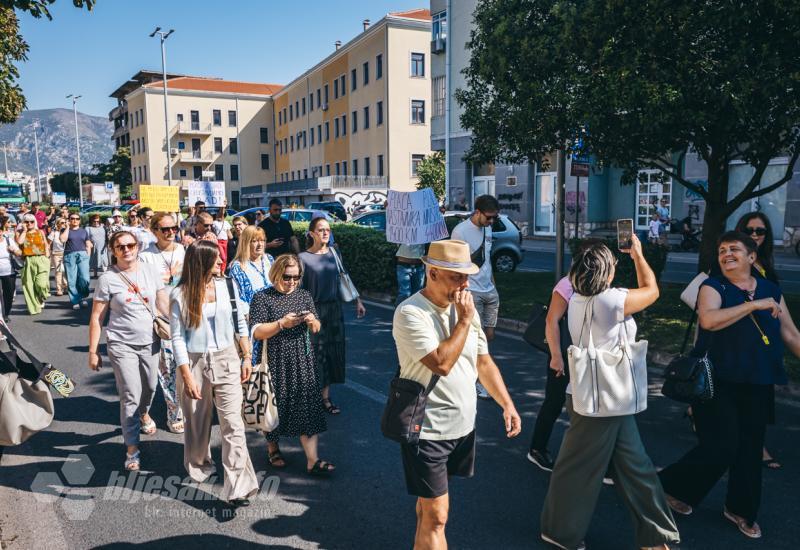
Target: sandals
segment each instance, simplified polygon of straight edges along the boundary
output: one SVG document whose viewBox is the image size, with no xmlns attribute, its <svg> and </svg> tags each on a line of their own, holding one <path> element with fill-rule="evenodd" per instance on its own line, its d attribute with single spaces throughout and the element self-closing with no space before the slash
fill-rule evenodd
<svg viewBox="0 0 800 550">
<path fill-rule="evenodd" d="M 280 449 L 276 449 L 276 450 L 272 452 L 268 452 L 268 460 L 271 466 L 275 468 L 282 468 L 286 467 L 286 462 L 284 458 L 281 453 Z"/>
<path fill-rule="evenodd" d="M 692 514 L 693 510 L 691 506 L 665 493 L 667 503 L 671 510 L 681 515 L 687 516 Z"/>
<path fill-rule="evenodd" d="M 315 462 L 315 463 L 311 469 L 307 469 L 307 474 L 314 476 L 321 476 L 325 477 L 329 475 L 335 470 L 335 466 L 331 463 L 320 459 Z"/>
<path fill-rule="evenodd" d="M 140 451 L 137 450 L 135 453 L 131 454 L 126 453 L 126 459 L 124 465 L 125 470 L 130 471 L 140 471 Z"/>
<path fill-rule="evenodd" d="M 184 421 L 180 420 L 179 421 L 169 422 L 167 423 L 168 429 L 171 433 L 178 434 L 183 434 L 185 430 Z"/>
<path fill-rule="evenodd" d="M 333 415 L 337 415 L 341 413 L 341 410 L 329 399 L 323 399 L 323 406 L 327 413 Z"/>
<path fill-rule="evenodd" d="M 157 430 L 157 426 L 152 418 L 147 422 L 141 421 L 140 433 L 146 435 L 151 435 L 155 434 Z"/>
<path fill-rule="evenodd" d="M 750 538 L 755 539 L 761 538 L 762 534 L 760 527 L 755 521 L 750 525 L 747 520 L 728 511 L 728 509 L 724 508 L 723 514 L 725 518 L 733 522 L 744 535 Z"/>
</svg>

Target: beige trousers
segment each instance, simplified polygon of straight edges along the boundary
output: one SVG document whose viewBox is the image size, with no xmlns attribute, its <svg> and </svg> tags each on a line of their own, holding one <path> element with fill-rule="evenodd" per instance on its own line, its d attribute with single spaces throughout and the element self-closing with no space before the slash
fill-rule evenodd
<svg viewBox="0 0 800 550">
<path fill-rule="evenodd" d="M 224 474 L 224 487 L 220 498 L 227 501 L 250 497 L 258 491 L 258 482 L 247 448 L 244 423 L 242 417 L 243 392 L 240 379 L 241 362 L 233 346 L 225 350 L 214 352 L 189 354 L 192 376 L 200 391 L 202 399 L 195 400 L 186 395 L 182 376 L 177 376 L 177 388 L 184 416 L 184 463 L 187 471 L 194 481 L 203 482 L 216 472 L 211 456 L 210 444 L 213 409 L 217 410 L 222 440 L 222 458 Z"/>
</svg>

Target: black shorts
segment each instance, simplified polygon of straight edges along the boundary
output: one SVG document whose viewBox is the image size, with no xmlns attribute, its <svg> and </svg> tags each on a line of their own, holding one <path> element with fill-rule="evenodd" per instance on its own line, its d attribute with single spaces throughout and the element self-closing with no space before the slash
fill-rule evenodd
<svg viewBox="0 0 800 550">
<path fill-rule="evenodd" d="M 408 494 L 425 498 L 435 498 L 448 493 L 448 477 L 452 475 L 462 477 L 472 477 L 474 473 L 475 453 L 475 430 L 469 434 L 455 440 L 420 440 L 417 445 L 401 444 L 401 452 Z"/>
</svg>

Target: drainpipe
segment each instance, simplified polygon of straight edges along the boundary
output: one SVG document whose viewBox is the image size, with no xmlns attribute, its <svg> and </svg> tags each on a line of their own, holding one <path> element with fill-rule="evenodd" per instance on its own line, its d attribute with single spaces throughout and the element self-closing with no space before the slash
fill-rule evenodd
<svg viewBox="0 0 800 550">
<path fill-rule="evenodd" d="M 238 97 L 235 98 L 236 118 L 236 130 L 237 152 L 237 161 L 239 169 L 239 199 L 241 202 L 241 192 L 242 184 L 245 180 L 244 175 L 243 164 L 241 161 L 242 142 L 241 142 L 239 133 L 240 129 L 240 119 Z M 231 194 L 232 196 L 232 189 Z"/>
<path fill-rule="evenodd" d="M 446 53 L 445 82 L 446 86 L 445 109 L 445 195 L 444 200 L 446 208 L 451 204 L 450 195 L 450 109 L 451 95 L 450 84 L 451 58 L 452 8 L 452 0 L 447 0 L 446 14 L 447 28 L 445 40 Z"/>
</svg>

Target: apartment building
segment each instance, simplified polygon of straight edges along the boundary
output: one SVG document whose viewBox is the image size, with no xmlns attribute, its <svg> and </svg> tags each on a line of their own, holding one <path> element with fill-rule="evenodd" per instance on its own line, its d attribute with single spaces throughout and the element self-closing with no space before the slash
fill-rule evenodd
<svg viewBox="0 0 800 550">
<path fill-rule="evenodd" d="M 404 12 L 390 13 L 371 26 L 365 19 L 363 32 L 343 45 L 337 44 L 330 55 L 295 79 L 274 95 L 276 149 L 275 182 L 245 196 L 254 203 L 260 203 L 266 195 L 282 197 L 290 202 L 337 199 L 347 204 L 349 197 L 371 195 L 373 201 L 382 200 L 387 189 L 415 190 L 416 166 L 430 151 L 430 13 L 426 8 Z"/>
<path fill-rule="evenodd" d="M 117 104 L 108 114 L 109 121 L 113 122 L 114 128 L 112 139 L 115 143 L 115 148 L 130 147 L 130 141 L 129 130 L 131 122 L 127 105 L 126 96 L 132 92 L 145 84 L 157 81 L 162 82 L 162 72 L 158 71 L 145 70 L 141 70 L 131 77 L 131 78 L 109 95 L 117 100 Z M 170 79 L 184 75 L 168 73 L 166 78 Z"/>
</svg>

